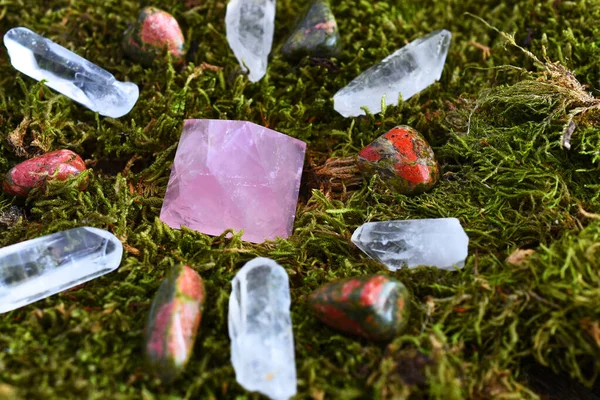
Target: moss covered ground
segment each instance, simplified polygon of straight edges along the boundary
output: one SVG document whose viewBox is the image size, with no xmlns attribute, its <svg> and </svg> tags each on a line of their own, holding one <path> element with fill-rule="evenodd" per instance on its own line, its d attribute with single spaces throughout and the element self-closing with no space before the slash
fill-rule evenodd
<svg viewBox="0 0 600 400">
<path fill-rule="evenodd" d="M 305 2 L 278 0 L 275 42 L 267 78 L 253 85 L 242 74 L 225 38 L 224 0 L 158 0 L 151 3 L 126 0 L 0 0 L 0 34 L 17 25 L 31 28 L 140 87 L 142 96 L 132 112 L 119 120 L 101 117 L 13 70 L 5 50 L 0 53 L 0 172 L 4 173 L 24 158 L 65 147 L 80 153 L 90 167 L 90 189 L 79 193 L 76 182 L 54 184 L 22 201 L 0 194 L 0 246 L 86 224 L 111 230 L 127 249 L 119 271 L 0 317 L 0 398 L 76 399 L 259 399 L 237 385 L 230 360 L 226 318 L 230 283 L 238 268 L 255 256 L 271 257 L 285 267 L 290 277 L 300 399 L 461 399 L 598 398 L 594 387 L 600 368 L 600 123 L 595 96 L 600 85 L 600 2 L 596 0 L 448 0 L 356 1 L 334 0 L 332 4 L 346 47 L 336 61 L 305 60 L 293 66 L 278 54 L 294 19 Z M 166 227 L 158 217 L 182 125 L 185 118 L 244 119 L 264 125 L 309 142 L 309 150 L 294 234 L 290 239 L 258 245 Z M 305 296 L 321 284 L 340 278 L 386 271 L 350 243 L 351 232 L 364 221 L 457 216 L 470 237 L 470 253 L 465 270 L 451 272 L 422 268 L 394 273 L 413 293 L 413 311 L 407 332 L 388 344 L 380 345 L 342 335 L 316 322 L 304 305 Z M 454 34 L 442 80 L 412 99 L 375 116 L 345 119 L 333 110 L 332 95 L 359 73 L 414 38 L 443 27 Z M 145 372 L 142 354 L 143 329 L 150 303 L 167 269 L 178 263 L 190 264 L 204 277 L 209 296 L 193 358 L 182 378 L 167 387 Z M 434 191 L 413 197 L 393 194 L 374 181 L 344 187 L 342 177 L 313 174 L 331 157 L 348 157 L 398 123 L 413 125 L 432 143 L 444 174 Z M 190 49 L 186 66 L 172 66 L 165 55 L 147 69 L 123 57 L 121 36 L 143 5 L 155 5 L 172 13 L 180 22 Z M 572 133 L 570 151 L 561 146 L 565 129 Z M 577 396 L 560 395 L 558 384 Z"/>
</svg>

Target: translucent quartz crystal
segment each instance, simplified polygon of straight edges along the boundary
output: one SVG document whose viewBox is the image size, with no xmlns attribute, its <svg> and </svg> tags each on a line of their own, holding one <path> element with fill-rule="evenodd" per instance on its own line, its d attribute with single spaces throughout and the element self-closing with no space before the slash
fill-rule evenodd
<svg viewBox="0 0 600 400">
<path fill-rule="evenodd" d="M 258 243 L 279 237 L 286 238 L 292 234 L 303 167 L 306 143 L 283 134 L 246 121 L 214 120 L 186 120 L 180 139 L 160 216 L 161 220 L 177 230 L 183 226 L 211 235 L 221 235 L 226 229 L 243 230 L 242 240 Z"/>
<path fill-rule="evenodd" d="M 415 40 L 392 54 L 357 77 L 345 87 L 336 93 L 334 97 L 334 109 L 345 117 L 365 115 L 361 107 L 366 106 L 372 114 L 381 113 L 381 101 L 384 96 L 387 105 L 396 105 L 400 94 L 405 101 L 440 79 L 443 70 L 451 39 L 451 33 L 446 30 L 439 30 Z"/>
<path fill-rule="evenodd" d="M 29 240 L 0 249 L 0 314 L 29 304 L 70 288 L 115 270 L 120 264 L 123 251 L 122 243 L 112 234 L 99 228 L 81 227 Z"/>
<path fill-rule="evenodd" d="M 290 294 L 287 272 L 274 261 L 266 258 L 256 258 L 248 263 L 238 272 L 233 281 L 229 305 L 228 324 L 231 341 L 231 357 L 238 383 L 250 391 L 258 391 L 275 400 L 286 400 L 295 395 L 297 386 L 293 335 L 290 311 Z"/>
<path fill-rule="evenodd" d="M 102 115 L 117 118 L 129 113 L 137 101 L 139 94 L 138 86 L 133 83 L 117 81 L 112 74 L 63 47 L 23 27 L 10 29 L 4 36 L 4 43 L 8 51 L 13 67 L 32 78 L 39 80 L 46 80 L 46 85 L 77 102 Z"/>
<path fill-rule="evenodd" d="M 442 269 L 453 269 L 457 267 L 463 268 L 468 252 L 468 237 L 456 218 L 442 218 L 440 219 L 426 219 L 373 222 L 364 224 L 355 231 L 352 237 L 353 243 L 372 258 L 381 262 L 393 271 L 403 267 L 432 266 Z"/>
<path fill-rule="evenodd" d="M 249 69 L 249 80 L 256 83 L 267 73 L 268 57 L 272 47 L 274 31 L 275 12 L 276 0 L 231 0 L 227 6 L 226 17 L 226 32 L 228 43 L 244 70 Z"/>
</svg>

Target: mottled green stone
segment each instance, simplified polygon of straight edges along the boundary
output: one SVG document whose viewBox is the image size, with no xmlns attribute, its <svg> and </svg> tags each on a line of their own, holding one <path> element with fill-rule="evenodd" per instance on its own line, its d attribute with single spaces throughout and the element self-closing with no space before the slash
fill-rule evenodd
<svg viewBox="0 0 600 400">
<path fill-rule="evenodd" d="M 185 52 L 184 45 L 184 37 L 180 27 L 176 19 L 170 14 L 164 11 L 154 7 L 145 7 L 140 12 L 137 20 L 125 33 L 123 43 L 123 47 L 125 52 L 129 57 L 145 66 L 151 66 L 155 59 L 161 56 L 165 50 L 171 54 L 172 60 L 176 63 L 180 63 L 184 61 Z"/>
<path fill-rule="evenodd" d="M 390 340 L 402 332 L 405 327 L 409 314 L 409 292 L 402 283 L 394 279 L 381 275 L 372 275 L 336 281 L 320 287 L 311 294 L 308 299 L 308 305 L 322 322 L 332 327 L 354 335 L 361 336 L 376 341 L 386 341 Z"/>
<path fill-rule="evenodd" d="M 153 300 L 145 331 L 145 354 L 150 369 L 165 383 L 171 383 L 182 373 L 191 356 L 201 319 L 205 300 L 205 291 L 202 279 L 191 267 L 179 265 L 175 267 L 167 274 Z"/>
<path fill-rule="evenodd" d="M 420 133 L 408 126 L 397 126 L 375 140 L 358 153 L 358 167 L 362 174 L 368 179 L 375 175 L 379 176 L 391 189 L 399 193 L 410 195 L 418 194 L 432 189 L 439 180 L 439 166 L 431 147 Z"/>
<path fill-rule="evenodd" d="M 297 26 L 287 40 L 282 49 L 282 54 L 289 60 L 297 60 L 306 56 L 318 58 L 328 58 L 337 56 L 341 48 L 341 43 L 337 23 L 328 2 L 321 0 L 317 0 L 310 4 Z"/>
</svg>

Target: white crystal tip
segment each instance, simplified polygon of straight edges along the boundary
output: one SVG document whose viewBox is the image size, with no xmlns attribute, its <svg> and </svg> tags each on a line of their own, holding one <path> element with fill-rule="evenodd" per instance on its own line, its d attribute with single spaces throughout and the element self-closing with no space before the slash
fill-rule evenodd
<svg viewBox="0 0 600 400">
<path fill-rule="evenodd" d="M 297 391 L 297 385 L 294 344 L 290 311 L 290 295 L 288 277 L 285 269 L 272 260 L 265 258 L 256 258 L 245 265 L 236 275 L 232 283 L 232 291 L 229 301 L 228 324 L 231 341 L 231 359 L 238 383 L 247 390 L 260 392 L 274 400 L 286 400 L 295 395 Z"/>
<path fill-rule="evenodd" d="M 274 32 L 276 5 L 276 0 L 230 0 L 227 6 L 225 22 L 226 26 L 226 36 L 230 47 L 244 70 L 249 70 L 249 80 L 256 83 L 267 73 L 268 57 L 272 47 Z"/>
<path fill-rule="evenodd" d="M 453 270 L 457 267 L 462 268 L 468 255 L 468 247 L 469 239 L 457 218 L 440 218 L 438 219 L 423 219 L 373 222 L 365 224 L 356 229 L 351 239 L 354 244 L 370 257 L 380 262 L 392 271 L 405 267 L 412 268 L 420 266 L 432 266 L 441 269 Z"/>
<path fill-rule="evenodd" d="M 446 30 L 438 30 L 415 40 L 391 54 L 379 63 L 366 70 L 334 95 L 334 109 L 345 117 L 365 115 L 364 106 L 374 115 L 382 111 L 382 98 L 387 105 L 397 105 L 400 95 L 404 102 L 440 79 L 444 66 L 451 40 L 451 33 Z"/>
<path fill-rule="evenodd" d="M 117 81 L 112 74 L 69 50 L 49 40 L 26 28 L 18 27 L 10 30 L 5 34 L 3 40 L 8 52 L 13 67 L 24 74 L 38 81 L 44 80 L 47 86 L 92 110 L 104 116 L 118 118 L 130 112 L 137 101 L 139 96 L 139 88 L 134 83 Z"/>
<path fill-rule="evenodd" d="M 5 247 L 0 249 L 0 314 L 32 303 L 68 289 L 113 271 L 120 265 L 123 249 L 121 242 L 109 232 L 91 227 L 81 227 L 44 236 Z"/>
</svg>

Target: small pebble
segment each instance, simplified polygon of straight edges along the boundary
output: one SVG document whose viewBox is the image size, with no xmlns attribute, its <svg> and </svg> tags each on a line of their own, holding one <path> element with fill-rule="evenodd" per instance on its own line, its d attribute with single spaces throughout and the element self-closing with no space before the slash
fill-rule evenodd
<svg viewBox="0 0 600 400">
<path fill-rule="evenodd" d="M 327 1 L 319 0 L 315 0 L 305 12 L 301 20 L 287 40 L 282 49 L 282 54 L 289 60 L 297 60 L 307 56 L 315 58 L 328 58 L 338 56 L 341 46 L 341 42 L 337 24 L 332 11 Z"/>
<path fill-rule="evenodd" d="M 166 48 L 172 56 L 175 63 L 179 63 L 183 61 L 185 53 L 184 48 L 184 36 L 177 21 L 171 14 L 154 7 L 146 7 L 141 11 L 135 24 L 126 31 L 123 46 L 125 51 L 128 56 L 146 66 L 151 66 L 155 58 L 162 55 Z"/>
<path fill-rule="evenodd" d="M 439 167 L 432 149 L 420 133 L 408 126 L 398 126 L 378 138 L 359 152 L 358 159 L 358 167 L 367 179 L 376 174 L 395 191 L 404 194 L 417 194 L 432 189 L 439 179 Z"/>
<path fill-rule="evenodd" d="M 72 151 L 68 150 L 58 150 L 32 158 L 17 165 L 8 172 L 3 183 L 3 188 L 5 192 L 13 196 L 26 197 L 34 188 L 43 186 L 48 180 L 55 180 L 64 181 L 86 170 L 86 166 L 81 157 Z M 79 189 L 84 191 L 87 187 L 87 179 L 81 185 Z"/>
<path fill-rule="evenodd" d="M 388 341 L 402 332 L 405 327 L 409 313 L 409 292 L 402 283 L 382 275 L 372 275 L 347 279 L 333 282 L 320 287 L 311 294 L 308 299 L 308 305 L 322 322 L 334 328 L 353 335 L 361 336 L 374 341 Z"/>
<path fill-rule="evenodd" d="M 201 320 L 205 298 L 205 292 L 202 279 L 194 270 L 187 266 L 179 266 L 172 269 L 161 284 L 153 300 L 146 328 L 146 357 L 152 371 L 165 383 L 169 383 L 173 381 L 182 373 L 190 358 Z"/>
</svg>

